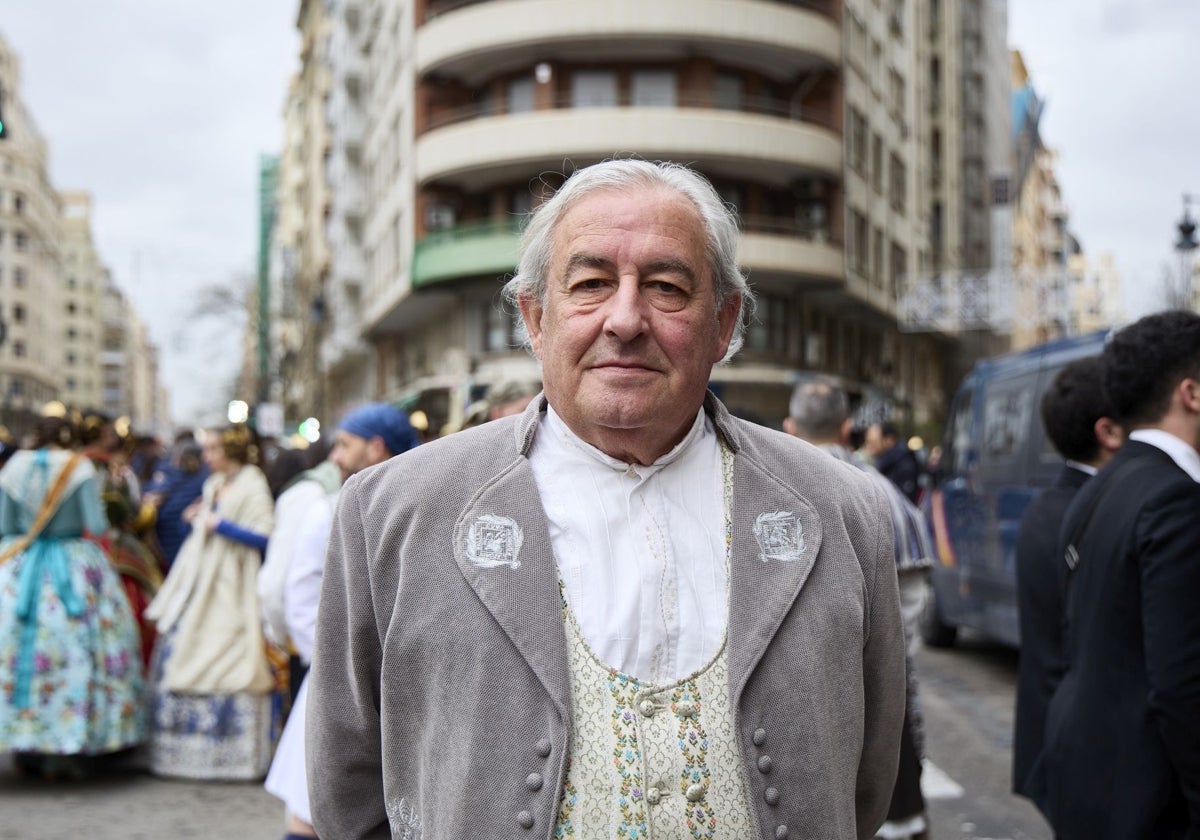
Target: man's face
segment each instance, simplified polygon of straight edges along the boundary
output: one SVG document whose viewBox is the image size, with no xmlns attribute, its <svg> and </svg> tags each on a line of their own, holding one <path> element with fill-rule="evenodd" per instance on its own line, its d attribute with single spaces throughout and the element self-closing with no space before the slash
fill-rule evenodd
<svg viewBox="0 0 1200 840">
<path fill-rule="evenodd" d="M 340 469 L 343 480 L 368 467 L 386 460 L 390 454 L 378 436 L 368 439 L 339 429 L 336 434 L 335 442 L 329 457 Z"/>
<path fill-rule="evenodd" d="M 877 456 L 886 451 L 886 447 L 881 428 L 878 424 L 874 424 L 868 427 L 865 437 L 864 447 L 869 455 L 873 456 Z"/>
<path fill-rule="evenodd" d="M 718 311 L 701 218 L 689 201 L 667 188 L 632 192 L 604 191 L 582 198 L 558 221 L 544 302 L 523 298 L 520 306 L 536 354 L 542 363 L 546 398 L 573 431 L 608 454 L 626 459 L 625 439 L 652 441 L 651 459 L 664 453 L 685 434 L 701 405 L 712 366 L 725 356 L 741 301 L 734 295 Z"/>
</svg>

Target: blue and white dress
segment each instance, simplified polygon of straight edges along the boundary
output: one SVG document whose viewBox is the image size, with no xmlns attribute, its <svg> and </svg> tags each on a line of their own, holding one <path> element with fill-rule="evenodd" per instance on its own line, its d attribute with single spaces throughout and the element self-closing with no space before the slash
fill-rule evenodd
<svg viewBox="0 0 1200 840">
<path fill-rule="evenodd" d="M 0 566 L 0 751 L 56 755 L 93 755 L 114 752 L 140 743 L 144 734 L 143 685 L 138 630 L 119 577 L 100 547 L 84 538 L 84 530 L 99 534 L 107 528 L 92 464 L 85 459 L 77 462 L 57 511 L 32 544 Z M 44 449 L 17 452 L 0 472 L 0 554 L 29 531 L 49 490 L 72 456 L 69 451 Z"/>
</svg>

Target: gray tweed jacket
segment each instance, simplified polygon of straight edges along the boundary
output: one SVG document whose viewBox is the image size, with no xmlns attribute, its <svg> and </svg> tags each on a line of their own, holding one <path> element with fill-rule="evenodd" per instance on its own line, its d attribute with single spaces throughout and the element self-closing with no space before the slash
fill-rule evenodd
<svg viewBox="0 0 1200 840">
<path fill-rule="evenodd" d="M 308 704 L 308 778 L 315 826 L 323 840 L 390 837 L 417 840 L 552 838 L 571 744 L 572 702 L 556 568 L 544 514 L 526 457 L 544 402 L 539 396 L 525 413 L 428 444 L 352 477 L 342 490 L 325 570 Z M 729 685 L 744 775 L 760 838 L 870 838 L 884 817 L 894 781 L 905 698 L 904 652 L 888 505 L 874 480 L 799 440 L 732 418 L 711 394 L 705 408 L 735 455 L 728 643 Z"/>
</svg>

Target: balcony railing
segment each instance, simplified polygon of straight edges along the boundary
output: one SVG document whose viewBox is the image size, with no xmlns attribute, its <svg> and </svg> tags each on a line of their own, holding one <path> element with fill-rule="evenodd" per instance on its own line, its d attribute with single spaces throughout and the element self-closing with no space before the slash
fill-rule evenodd
<svg viewBox="0 0 1200 840">
<path fill-rule="evenodd" d="M 829 225 L 815 225 L 802 223 L 790 217 L 782 217 L 746 214 L 739 214 L 741 232 L 748 233 L 787 236 L 814 242 L 838 245 L 842 244 L 832 238 Z"/>
<path fill-rule="evenodd" d="M 584 110 L 598 107 L 696 109 L 777 117 L 782 119 L 816 125 L 837 132 L 841 131 L 835 119 L 807 112 L 772 97 L 745 96 L 735 103 L 719 104 L 711 97 L 703 96 L 678 97 L 673 102 L 660 105 L 635 103 L 627 96 L 618 98 L 610 105 L 578 105 L 572 97 L 561 97 L 555 100 L 550 108 L 539 110 Z M 493 103 L 474 103 L 470 105 L 436 112 L 428 119 L 426 131 L 483 118 L 535 113 L 538 111 L 524 111 L 512 112 L 499 108 Z"/>
<path fill-rule="evenodd" d="M 499 217 L 461 223 L 452 228 L 431 232 L 415 244 L 411 280 L 415 289 L 439 282 L 460 278 L 502 274 L 512 271 L 517 262 L 520 221 L 517 217 Z"/>
<path fill-rule="evenodd" d="M 444 15 L 462 8 L 488 2 L 494 2 L 494 0 L 431 0 L 426 4 L 425 21 L 431 20 L 439 16 Z M 836 19 L 837 15 L 837 4 L 832 0 L 769 0 L 783 5 L 793 6 L 809 10 Z"/>
</svg>

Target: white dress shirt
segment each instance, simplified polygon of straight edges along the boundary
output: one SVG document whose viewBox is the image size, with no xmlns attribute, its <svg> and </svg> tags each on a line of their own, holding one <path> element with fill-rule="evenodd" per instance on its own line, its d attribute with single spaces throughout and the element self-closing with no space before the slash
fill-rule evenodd
<svg viewBox="0 0 1200 840">
<path fill-rule="evenodd" d="M 678 680 L 706 666 L 724 642 L 727 614 L 728 569 L 722 452 L 714 429 L 702 409 L 688 434 L 673 450 L 647 467 L 612 459 L 574 434 L 550 407 L 542 418 L 528 457 L 549 524 L 551 543 L 568 603 L 592 652 L 608 666 L 652 684 Z"/>
<path fill-rule="evenodd" d="M 1200 482 L 1200 453 L 1194 448 L 1178 437 L 1168 432 L 1158 429 L 1140 429 L 1130 433 L 1128 438 L 1154 446 L 1168 454 L 1177 465 L 1196 481 Z"/>
</svg>

